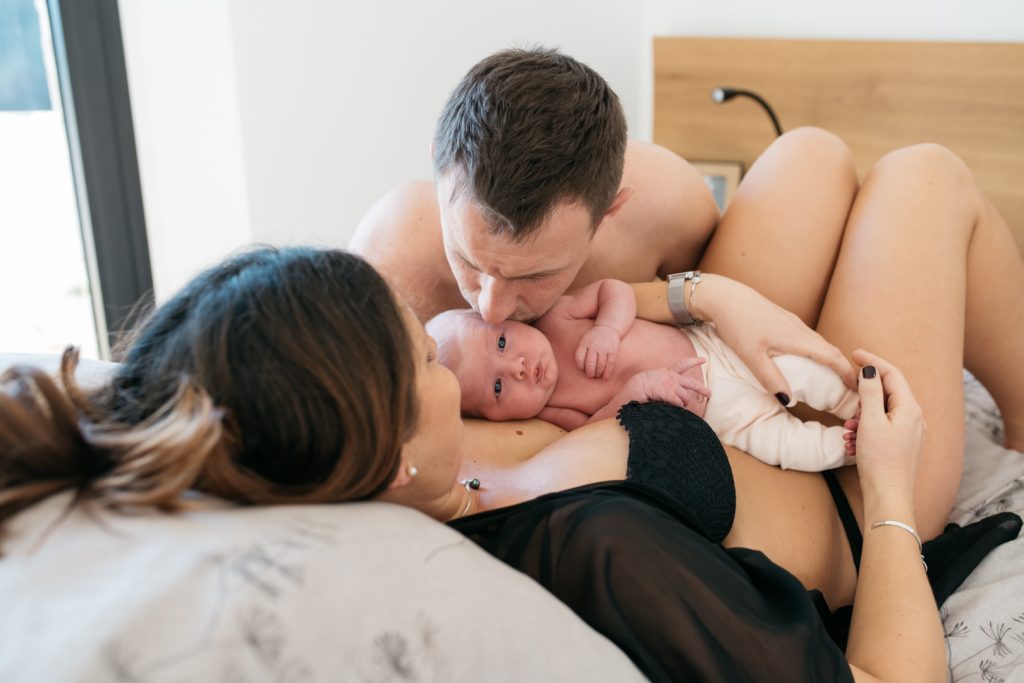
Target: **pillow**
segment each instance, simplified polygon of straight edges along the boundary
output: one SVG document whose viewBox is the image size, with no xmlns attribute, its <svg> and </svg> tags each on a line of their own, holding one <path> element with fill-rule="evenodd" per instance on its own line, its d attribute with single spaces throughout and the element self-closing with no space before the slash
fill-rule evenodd
<svg viewBox="0 0 1024 683">
<path fill-rule="evenodd" d="M 385 503 L 238 508 L 210 500 L 198 501 L 199 509 L 173 515 L 149 511 L 126 515 L 79 506 L 62 519 L 72 494 L 64 492 L 37 505 L 11 520 L 0 566 L 0 681 L 184 680 L 533 681 L 553 680 L 644 681 L 625 655 L 527 577 L 498 562 L 456 532 L 414 510 Z"/>
<path fill-rule="evenodd" d="M 453 530 L 410 508 L 374 502 L 318 506 L 240 507 L 197 495 L 189 511 L 172 515 L 146 510 L 120 514 L 81 504 L 65 515 L 72 493 L 55 495 L 12 519 L 7 526 L 0 561 L 0 681 L 184 680 L 367 681 L 645 681 L 625 655 L 529 578 L 500 563 Z"/>
<path fill-rule="evenodd" d="M 0 373 L 14 365 L 27 365 L 40 368 L 47 372 L 55 378 L 59 375 L 60 361 L 60 355 L 54 354 L 38 354 L 0 353 Z M 77 380 L 83 387 L 90 388 L 99 385 L 109 377 L 117 366 L 115 363 L 85 358 L 81 358 L 75 374 Z"/>
</svg>

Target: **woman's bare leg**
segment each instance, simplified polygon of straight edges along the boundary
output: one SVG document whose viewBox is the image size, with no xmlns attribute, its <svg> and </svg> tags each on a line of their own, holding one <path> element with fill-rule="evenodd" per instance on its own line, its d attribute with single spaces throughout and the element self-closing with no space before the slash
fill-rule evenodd
<svg viewBox="0 0 1024 683">
<path fill-rule="evenodd" d="M 859 346 L 889 359 L 903 369 L 923 409 L 928 427 L 916 481 L 917 521 L 923 535 L 933 536 L 943 529 L 959 483 L 964 449 L 962 374 L 966 350 L 968 367 L 988 386 L 1002 409 L 1020 417 L 1024 408 L 1024 354 L 1020 353 L 1024 336 L 1024 264 L 1005 224 L 983 196 L 962 160 L 938 145 L 921 145 L 887 154 L 868 174 L 853 206 L 817 329 L 847 353 Z M 1009 419 L 1007 439 L 1020 439 L 1020 425 Z"/>
<path fill-rule="evenodd" d="M 797 315 L 813 328 L 817 320 L 836 258 L 844 227 L 857 187 L 857 178 L 849 148 L 835 135 L 817 128 L 800 128 L 781 136 L 760 156 L 744 178 L 715 232 L 700 263 L 700 269 L 742 281 Z"/>
</svg>

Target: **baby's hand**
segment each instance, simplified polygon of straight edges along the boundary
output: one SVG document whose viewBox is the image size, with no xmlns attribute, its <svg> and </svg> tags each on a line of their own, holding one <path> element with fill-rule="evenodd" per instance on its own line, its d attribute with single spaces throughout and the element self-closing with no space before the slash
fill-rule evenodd
<svg viewBox="0 0 1024 683">
<path fill-rule="evenodd" d="M 575 355 L 575 360 L 578 368 L 591 378 L 598 377 L 606 378 L 611 376 L 615 360 L 621 341 L 619 333 L 610 327 L 596 324 L 581 336 Z"/>
<path fill-rule="evenodd" d="M 707 401 L 711 396 L 711 392 L 700 380 L 686 375 L 687 370 L 703 363 L 704 359 L 692 358 L 674 366 L 646 371 L 635 375 L 624 385 L 623 390 L 628 395 L 623 402 L 630 400 L 649 401 L 661 401 L 684 408 L 688 407 L 695 400 Z"/>
</svg>

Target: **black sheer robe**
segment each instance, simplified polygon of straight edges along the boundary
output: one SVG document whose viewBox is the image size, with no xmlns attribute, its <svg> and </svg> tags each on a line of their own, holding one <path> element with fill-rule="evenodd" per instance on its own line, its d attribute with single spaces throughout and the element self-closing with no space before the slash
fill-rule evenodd
<svg viewBox="0 0 1024 683">
<path fill-rule="evenodd" d="M 652 681 L 853 681 L 843 653 L 826 631 L 811 599 L 799 581 L 759 552 L 746 549 L 723 549 L 694 529 L 694 522 L 680 506 L 652 486 L 630 482 L 615 482 L 581 487 L 453 522 L 451 526 L 506 563 L 532 577 L 623 650 Z"/>
<path fill-rule="evenodd" d="M 648 485 L 627 481 L 588 485 L 456 521 L 449 524 L 502 561 L 532 577 L 623 650 L 651 681 L 853 681 L 843 650 L 851 610 L 847 607 L 831 614 L 818 591 L 807 592 L 796 578 L 758 551 L 739 548 L 725 549 L 705 537 L 696 518 L 662 491 Z M 1015 514 L 1003 513 L 963 528 L 950 525 L 942 536 L 924 545 L 938 605 L 953 591 L 992 548 L 1017 536 L 1022 522 Z"/>
</svg>

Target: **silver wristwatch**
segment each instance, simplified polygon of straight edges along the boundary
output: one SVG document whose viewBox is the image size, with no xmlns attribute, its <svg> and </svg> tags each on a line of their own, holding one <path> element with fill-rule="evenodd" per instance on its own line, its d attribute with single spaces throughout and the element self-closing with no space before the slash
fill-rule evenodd
<svg viewBox="0 0 1024 683">
<path fill-rule="evenodd" d="M 687 326 L 700 325 L 702 321 L 693 316 L 690 310 L 694 291 L 701 280 L 702 274 L 700 270 L 687 271 L 668 275 L 668 305 L 673 316 L 680 326 Z M 688 280 L 692 282 L 688 299 L 684 299 L 685 284 Z"/>
</svg>

